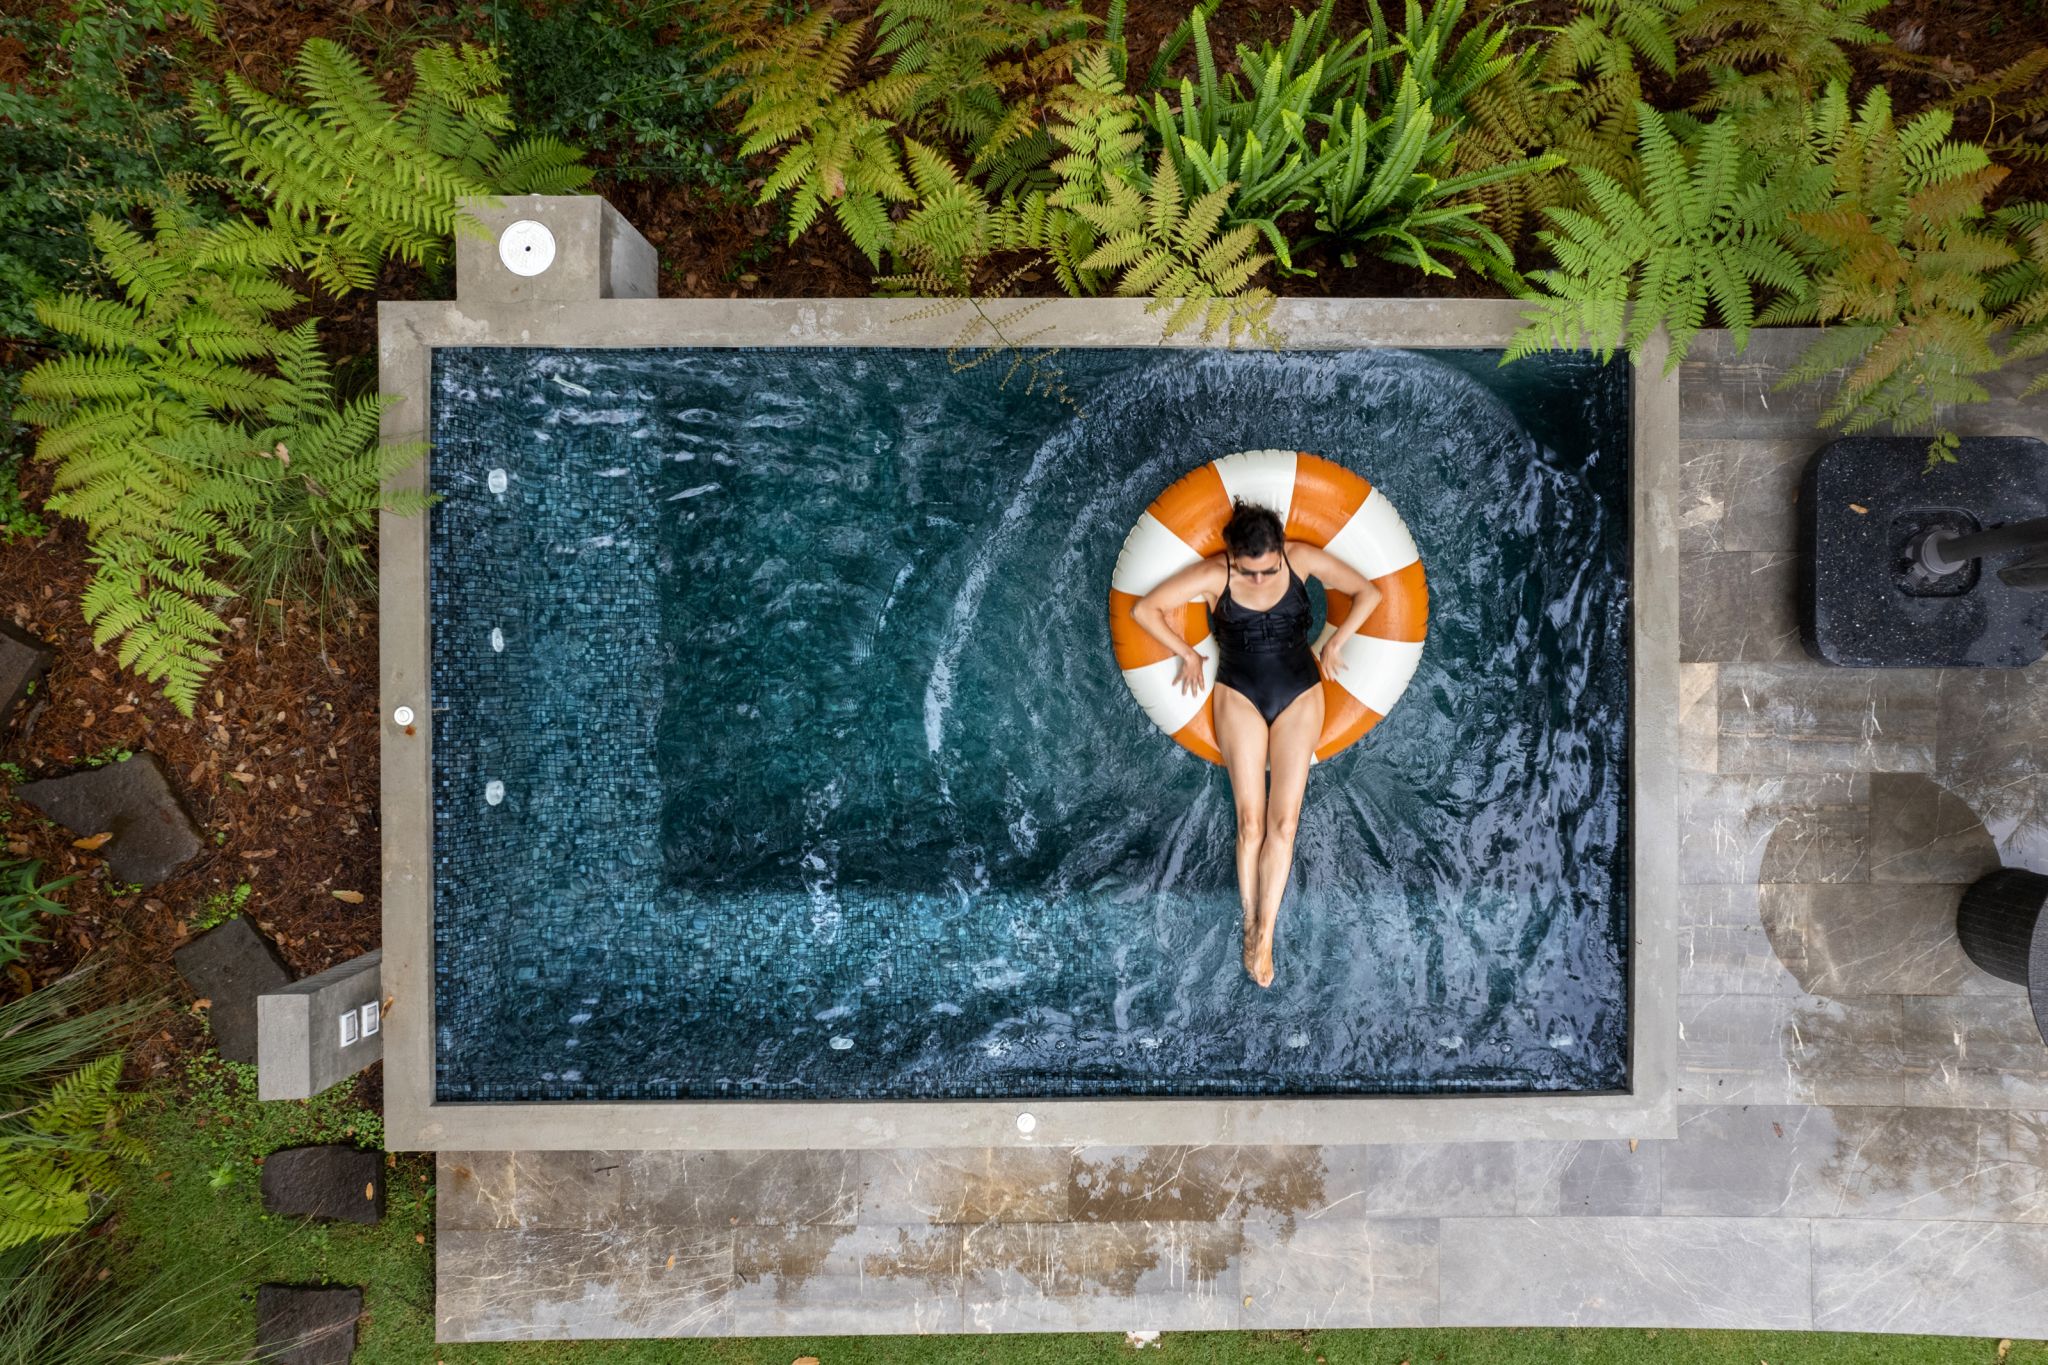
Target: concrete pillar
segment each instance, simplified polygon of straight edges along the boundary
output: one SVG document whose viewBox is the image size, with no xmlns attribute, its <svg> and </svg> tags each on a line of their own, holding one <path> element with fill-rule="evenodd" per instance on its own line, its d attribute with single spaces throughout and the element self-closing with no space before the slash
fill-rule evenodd
<svg viewBox="0 0 2048 1365">
<path fill-rule="evenodd" d="M 381 1008 L 381 950 L 373 950 L 287 987 L 258 997 L 258 1091 L 260 1100 L 309 1098 L 382 1058 L 383 1044 Z"/>
<path fill-rule="evenodd" d="M 462 206 L 486 231 L 460 230 L 456 233 L 457 299 L 464 303 L 503 304 L 658 297 L 658 257 L 652 245 L 606 200 L 598 196 L 507 195 L 496 209 L 479 197 L 465 198 Z"/>
</svg>

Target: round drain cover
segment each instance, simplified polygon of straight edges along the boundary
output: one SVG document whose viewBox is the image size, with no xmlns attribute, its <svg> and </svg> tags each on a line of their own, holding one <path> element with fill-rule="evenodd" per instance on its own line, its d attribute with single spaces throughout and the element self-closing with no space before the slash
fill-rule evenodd
<svg viewBox="0 0 2048 1365">
<path fill-rule="evenodd" d="M 556 248 L 554 236 L 546 226 L 534 220 L 519 220 L 507 227 L 499 239 L 499 254 L 506 267 L 514 273 L 523 276 L 536 276 L 547 270 L 554 260 Z"/>
</svg>

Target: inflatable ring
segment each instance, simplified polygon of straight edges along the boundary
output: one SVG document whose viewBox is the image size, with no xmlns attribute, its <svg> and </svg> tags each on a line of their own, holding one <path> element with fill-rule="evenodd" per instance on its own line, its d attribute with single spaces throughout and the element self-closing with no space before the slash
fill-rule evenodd
<svg viewBox="0 0 2048 1365">
<path fill-rule="evenodd" d="M 1222 532 L 1237 498 L 1267 506 L 1279 513 L 1288 539 L 1320 546 L 1376 584 L 1383 600 L 1343 650 L 1345 665 L 1335 681 L 1324 679 L 1325 721 L 1313 758 L 1320 762 L 1360 740 L 1388 713 L 1405 690 L 1421 658 L 1428 617 L 1427 581 L 1412 536 L 1386 497 L 1353 472 L 1312 454 L 1275 449 L 1228 454 L 1179 478 L 1150 504 L 1124 542 L 1112 578 L 1108 616 L 1115 658 L 1133 695 L 1154 724 L 1198 757 L 1220 764 L 1211 707 L 1217 661 L 1206 605 L 1197 597 L 1185 606 L 1181 635 L 1206 661 L 1201 694 L 1192 697 L 1174 685 L 1176 658 L 1140 627 L 1131 614 L 1136 602 L 1172 574 L 1222 550 Z M 1340 619 L 1350 611 L 1350 598 L 1326 587 L 1329 618 Z M 1334 629 L 1327 621 L 1314 645 L 1319 651 Z"/>
</svg>

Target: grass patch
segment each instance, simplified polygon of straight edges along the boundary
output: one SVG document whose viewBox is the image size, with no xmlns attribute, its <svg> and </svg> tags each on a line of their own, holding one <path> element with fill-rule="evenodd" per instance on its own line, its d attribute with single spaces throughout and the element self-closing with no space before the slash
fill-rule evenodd
<svg viewBox="0 0 2048 1365">
<path fill-rule="evenodd" d="M 264 1281 L 363 1285 L 366 1308 L 355 1365 L 784 1365 L 809 1354 L 825 1365 L 1381 1365 L 1852 1365 L 2048 1365 L 2048 1342 L 2014 1342 L 2003 1356 L 1992 1340 L 1935 1337 L 1667 1330 L 1464 1329 L 1166 1334 L 1158 1348 L 1133 1351 L 1118 1333 L 911 1338 L 773 1338 L 695 1341 L 439 1346 L 433 1344 L 432 1163 L 428 1156 L 401 1155 L 387 1168 L 388 1214 L 381 1227 L 300 1224 L 261 1212 L 258 1158 L 284 1147 L 326 1142 L 380 1146 L 383 1126 L 347 1083 L 312 1101 L 258 1102 L 253 1069 L 209 1058 L 190 1064 L 182 1087 L 160 1091 L 129 1126 L 152 1152 L 119 1201 L 118 1229 L 135 1263 L 169 1272 L 194 1292 L 217 1285 L 220 1274 L 233 1273 L 239 1332 L 253 1334 L 255 1285 Z"/>
</svg>

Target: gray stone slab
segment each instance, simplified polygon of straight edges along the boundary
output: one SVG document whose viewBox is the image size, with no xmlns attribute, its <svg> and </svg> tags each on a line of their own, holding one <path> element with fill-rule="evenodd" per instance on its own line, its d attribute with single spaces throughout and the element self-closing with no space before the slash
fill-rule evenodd
<svg viewBox="0 0 2048 1365">
<path fill-rule="evenodd" d="M 1724 995 L 1778 995 L 1803 993 L 1805 944 L 1799 935 L 1773 936 L 1764 926 L 1759 905 L 1759 887 L 1752 885 L 1699 884 L 1681 887 L 1678 936 L 1681 994 L 1697 997 Z"/>
<path fill-rule="evenodd" d="M 334 1144 L 275 1150 L 264 1159 L 260 1181 L 263 1210 L 275 1215 L 370 1224 L 379 1223 L 384 1215 L 386 1195 L 382 1152 Z"/>
<path fill-rule="evenodd" d="M 984 1148 L 949 1148 L 941 1149 L 886 1149 L 860 1153 L 857 1160 L 859 1175 L 858 1221 L 879 1224 L 1056 1221 L 1068 1218 L 1073 1156 L 1062 1149 Z"/>
<path fill-rule="evenodd" d="M 513 1230 L 445 1230 L 437 1233 L 435 1312 L 437 1340 L 446 1342 L 730 1336 L 729 1294 L 733 1283 L 732 1235 L 700 1229 L 645 1228 L 627 1231 Z"/>
<path fill-rule="evenodd" d="M 1865 774 L 1736 775 L 1683 773 L 1680 788 L 1680 879 L 1681 883 L 1862 882 L 1868 877 L 1869 781 Z"/>
<path fill-rule="evenodd" d="M 1073 1222 L 1163 1220 L 1185 1221 L 1292 1220 L 1336 1214 L 1365 1217 L 1370 1202 L 1356 1197 L 1369 1184 L 1368 1164 L 1384 1147 L 1088 1147 L 1073 1155 L 1069 1201 Z"/>
<path fill-rule="evenodd" d="M 508 1152 L 443 1151 L 436 1154 L 435 1194 L 436 1200 L 435 1221 L 437 1230 L 510 1230 L 519 1226 L 513 1208 L 514 1183 L 512 1176 L 513 1154 Z"/>
<path fill-rule="evenodd" d="M 773 1151 L 637 1151 L 623 1155 L 621 1208 L 630 1221 L 646 1224 L 723 1227 L 739 1224 L 851 1224 L 857 1221 L 861 1181 L 858 1152 L 824 1149 Z"/>
<path fill-rule="evenodd" d="M 2008 1114 L 1983 1110 L 1846 1106 L 1756 1105 L 1683 1109 L 1679 1138 L 1663 1145 L 1665 1214 L 1769 1217 L 1962 1219 L 1997 1222 L 2039 1221 L 2044 1217 L 2044 1170 L 2035 1162 L 2039 1151 L 2016 1151 Z"/>
<path fill-rule="evenodd" d="M 283 988 L 292 980 L 288 969 L 274 947 L 247 918 L 236 917 L 208 931 L 173 953 L 174 964 L 197 998 L 211 1000 L 207 1015 L 217 1052 L 227 1060 L 250 1064 L 258 1062 L 257 1000 L 262 994 Z"/>
<path fill-rule="evenodd" d="M 1682 771 L 1710 773 L 1718 771 L 1719 727 L 1718 692 L 1718 663 L 1680 663 L 1680 766 Z"/>
<path fill-rule="evenodd" d="M 258 1095 L 261 1100 L 306 1099 L 382 1059 L 380 950 L 373 950 L 258 998 Z M 349 1031 L 342 1031 L 343 1016 L 349 1016 Z M 365 1031 L 374 1021 L 375 1031 Z"/>
<path fill-rule="evenodd" d="M 1910 772 L 1876 772 L 1871 777 L 1870 877 L 1873 882 L 1950 883 L 1965 885 L 2000 866 L 1999 852 L 1992 836 L 1969 805 L 1935 781 Z"/>
<path fill-rule="evenodd" d="M 1681 440 L 1680 549 L 1686 556 L 1726 551 L 1793 552 L 1797 543 L 1797 500 L 1800 478 L 1817 442 L 1803 435 L 1769 440 Z"/>
<path fill-rule="evenodd" d="M 1803 663 L 1725 663 L 1718 668 L 1718 772 L 1725 774 L 1841 773 L 1846 772 L 1917 773 L 1933 770 L 1940 676 L 1936 670 L 1850 669 Z"/>
<path fill-rule="evenodd" d="M 1795 605 L 1796 559 L 1790 552 L 1729 551 L 1686 556 L 1680 565 L 1680 661 L 1685 662 L 1783 661 L 1804 657 L 1799 640 Z"/>
<path fill-rule="evenodd" d="M 96 850 L 117 880 L 151 887 L 165 880 L 203 848 L 197 825 L 176 793 L 155 754 L 142 753 L 127 759 L 61 777 L 20 784 L 12 794 L 83 838 L 109 832 L 113 837 Z"/>
<path fill-rule="evenodd" d="M 348 1365 L 356 1345 L 357 1323 L 363 1312 L 362 1289 L 353 1287 L 264 1284 L 257 1289 L 257 1358 L 272 1365 Z"/>
<path fill-rule="evenodd" d="M 1221 1330 L 1239 1325 L 1243 1228 L 1235 1223 L 1155 1222 L 1143 1223 L 1034 1224 L 992 1225 L 965 1231 L 962 1242 L 962 1297 L 967 1330 L 997 1332 L 1037 1330 Z"/>
<path fill-rule="evenodd" d="M 1814 1328 L 1829 1331 L 1901 1332 L 1990 1337 L 2037 1338 L 2048 1335 L 2048 1227 L 1974 1222 L 1829 1220 L 1812 1224 Z"/>
<path fill-rule="evenodd" d="M 1784 884 L 1769 885 L 1756 889 L 1758 923 L 1797 991 L 1826 996 L 1996 994 L 2021 994 L 2021 988 L 1981 972 L 1964 955 L 1954 933 L 1955 914 L 1962 887 L 1927 884 Z"/>
<path fill-rule="evenodd" d="M 1913 1103 L 1911 1078 L 1902 1072 L 1904 1023 L 1900 996 L 1841 997 L 1730 995 L 1680 998 L 1679 1089 L 1681 1105 L 1814 1102 Z"/>
<path fill-rule="evenodd" d="M 1245 1226 L 1240 1285 L 1245 1301 L 1238 1325 L 1249 1330 L 1427 1327 L 1438 1325 L 1437 1222 L 1433 1218 L 1306 1221 L 1289 1230 L 1271 1222 Z"/>
<path fill-rule="evenodd" d="M 43 679 L 57 652 L 43 641 L 7 622 L 0 621 L 0 731 L 4 731 L 18 706 L 26 700 Z"/>
<path fill-rule="evenodd" d="M 1901 1003 L 1905 1045 L 1910 1055 L 1933 1057 L 1966 1073 L 1990 1073 L 2007 1078 L 2015 1088 L 2013 1108 L 2033 1107 L 2033 1101 L 2018 1099 L 2017 1088 L 2023 1085 L 2034 1087 L 2048 1081 L 2048 1042 L 2044 1042 L 2025 994 L 2002 993 L 1995 995 L 1905 997 Z"/>
<path fill-rule="evenodd" d="M 636 1225 L 676 1226 L 683 1221 L 659 1216 L 627 1216 L 625 1201 L 628 1165 L 639 1153 L 600 1151 L 521 1151 L 512 1154 L 506 1171 L 510 1182 L 508 1207 L 513 1227 L 523 1229 L 604 1230 Z"/>
<path fill-rule="evenodd" d="M 1799 1330 L 1812 1326 L 1807 1227 L 1798 1220 L 1719 1218 L 1561 1218 L 1445 1218 L 1440 1225 L 1439 1273 L 1443 1322 L 1474 1326 L 1675 1327 Z"/>
<path fill-rule="evenodd" d="M 734 1285 L 730 1295 L 734 1332 L 743 1335 L 840 1331 L 863 1333 L 956 1332 L 964 1329 L 961 1294 L 962 1227 L 923 1223 L 899 1226 L 877 1224 L 856 1226 L 795 1225 L 742 1227 L 734 1233 Z"/>
<path fill-rule="evenodd" d="M 1599 1216 L 1654 1215 L 1661 1211 L 1662 1152 L 1668 1141 L 1588 1141 L 1560 1143 L 1514 1143 L 1516 1182 L 1514 1213 L 1527 1216 Z"/>
<path fill-rule="evenodd" d="M 1374 1217 L 1481 1215 L 1513 1213 L 1516 1199 L 1515 1145 L 1496 1141 L 1374 1146 L 1367 1149 L 1366 1212 Z"/>
</svg>

